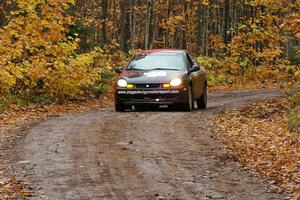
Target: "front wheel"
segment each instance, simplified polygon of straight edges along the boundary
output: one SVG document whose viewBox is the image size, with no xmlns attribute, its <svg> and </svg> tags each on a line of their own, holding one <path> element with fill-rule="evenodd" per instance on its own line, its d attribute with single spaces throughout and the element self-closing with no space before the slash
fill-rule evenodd
<svg viewBox="0 0 300 200">
<path fill-rule="evenodd" d="M 198 109 L 206 109 L 207 105 L 207 85 L 205 84 L 203 91 L 203 93 L 201 97 L 197 100 L 197 103 Z"/>
<path fill-rule="evenodd" d="M 125 106 L 122 104 L 115 104 L 115 111 L 118 112 L 124 112 L 125 110 Z"/>
<path fill-rule="evenodd" d="M 183 104 L 182 106 L 182 110 L 184 111 L 188 111 L 188 112 L 193 110 L 194 104 L 192 92 L 192 88 L 190 86 L 188 89 L 188 101 Z"/>
</svg>

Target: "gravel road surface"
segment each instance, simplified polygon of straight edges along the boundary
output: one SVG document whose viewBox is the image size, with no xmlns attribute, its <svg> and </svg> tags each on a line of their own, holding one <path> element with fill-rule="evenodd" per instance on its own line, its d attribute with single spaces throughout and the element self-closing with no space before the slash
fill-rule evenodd
<svg viewBox="0 0 300 200">
<path fill-rule="evenodd" d="M 207 110 L 196 110 L 192 112 L 180 112 L 164 110 L 149 112 L 133 112 L 117 113 L 109 108 L 51 118 L 25 130 L 25 136 L 10 153 L 14 159 L 11 167 L 32 184 L 33 194 L 32 199 L 79 199 L 119 199 L 123 200 L 140 199 L 178 199 L 182 200 L 197 199 L 209 199 L 268 200 L 283 199 L 282 194 L 278 194 L 261 178 L 253 176 L 248 172 L 242 169 L 234 160 L 230 159 L 224 147 L 210 131 L 214 125 L 214 117 L 218 112 L 229 109 L 258 100 L 279 98 L 285 95 L 280 90 L 274 89 L 264 89 L 213 93 L 209 95 L 209 105 Z"/>
</svg>

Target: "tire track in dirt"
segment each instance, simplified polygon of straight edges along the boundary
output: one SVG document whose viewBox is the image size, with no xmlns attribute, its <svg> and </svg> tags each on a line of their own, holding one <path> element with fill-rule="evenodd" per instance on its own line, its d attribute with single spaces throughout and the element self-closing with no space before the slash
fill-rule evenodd
<svg viewBox="0 0 300 200">
<path fill-rule="evenodd" d="M 225 149 L 210 132 L 215 114 L 225 109 L 229 109 L 258 100 L 283 97 L 285 95 L 278 89 L 263 89 L 214 93 L 209 95 L 209 108 L 204 111 L 197 110 L 189 113 L 168 111 L 164 110 L 156 112 L 136 112 L 116 113 L 109 108 L 53 118 L 43 122 L 28 130 L 26 136 L 10 153 L 15 155 L 11 167 L 33 184 L 34 195 L 31 199 L 189 199 L 283 199 L 284 195 L 273 192 L 262 178 L 255 177 L 241 169 L 234 161 L 229 158 Z"/>
</svg>

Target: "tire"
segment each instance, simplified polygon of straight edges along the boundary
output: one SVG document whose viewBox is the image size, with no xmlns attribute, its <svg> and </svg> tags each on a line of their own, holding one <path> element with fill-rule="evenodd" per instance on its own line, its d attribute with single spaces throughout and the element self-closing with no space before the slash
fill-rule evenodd
<svg viewBox="0 0 300 200">
<path fill-rule="evenodd" d="M 182 109 L 183 111 L 187 111 L 188 112 L 193 110 L 194 106 L 193 96 L 192 92 L 192 88 L 190 86 L 188 89 L 188 101 L 184 103 L 183 102 Z"/>
<path fill-rule="evenodd" d="M 124 112 L 126 108 L 127 107 L 123 104 L 115 104 L 115 111 L 118 112 Z"/>
<path fill-rule="evenodd" d="M 201 97 L 197 100 L 197 105 L 198 109 L 206 109 L 207 107 L 207 85 L 205 84 L 203 91 L 203 93 Z"/>
</svg>

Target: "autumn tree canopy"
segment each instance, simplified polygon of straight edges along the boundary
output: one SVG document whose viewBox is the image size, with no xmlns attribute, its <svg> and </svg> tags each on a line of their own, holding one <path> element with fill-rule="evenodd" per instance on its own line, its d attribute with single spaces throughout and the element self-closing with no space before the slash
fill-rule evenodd
<svg viewBox="0 0 300 200">
<path fill-rule="evenodd" d="M 101 73 L 110 69 L 117 63 L 126 60 L 118 50 L 128 53 L 130 50 L 156 48 L 178 48 L 187 49 L 197 56 L 210 56 L 222 61 L 221 68 L 226 72 L 240 76 L 250 69 L 257 68 L 282 70 L 292 63 L 296 64 L 300 62 L 299 52 L 300 26 L 300 0 L 205 0 L 149 0 L 145 1 L 129 0 L 50 0 L 2 0 L 0 6 L 0 95 L 34 95 L 45 94 L 51 97 L 59 98 L 70 97 L 85 93 L 96 84 L 101 82 Z M 291 73 L 298 70 L 294 66 Z"/>
<path fill-rule="evenodd" d="M 132 49 L 167 48 L 174 48 L 187 49 L 196 55 L 214 57 L 225 61 L 223 67 L 228 67 L 228 71 L 242 76 L 245 71 L 254 67 L 261 67 L 281 70 L 288 64 L 287 59 L 294 63 L 300 63 L 299 48 L 300 28 L 300 1 L 288 0 L 208 0 L 169 0 L 159 1 L 149 0 L 145 1 L 129 0 L 109 0 L 93 1 L 86 0 L 77 2 L 75 9 L 78 14 L 77 28 L 80 30 L 81 46 L 88 49 L 96 44 L 104 47 L 118 44 L 120 49 L 126 52 Z M 81 21 L 86 26 L 79 25 Z"/>
<path fill-rule="evenodd" d="M 28 93 L 31 95 L 36 95 L 40 93 L 46 93 L 50 96 L 62 97 L 63 95 L 70 96 L 76 95 L 82 93 L 82 88 L 86 88 L 90 85 L 97 79 L 98 73 L 101 69 L 92 67 L 91 65 L 97 52 L 93 51 L 85 54 L 77 54 L 76 50 L 78 46 L 79 39 L 68 36 L 69 31 L 68 27 L 73 24 L 73 18 L 65 12 L 74 2 L 66 0 L 56 0 L 50 1 L 40 0 L 36 1 L 22 0 L 12 2 L 7 2 L 12 9 L 7 12 L 3 21 L 3 26 L 0 31 L 0 94 L 19 94 Z M 1 7 L 3 12 L 5 7 Z"/>
<path fill-rule="evenodd" d="M 247 1 L 235 0 L 198 0 L 194 1 L 186 0 L 172 0 L 156 1 L 152 0 L 142 1 L 131 0 L 127 1 L 123 0 L 118 1 L 114 0 L 100 0 L 102 1 L 78 0 L 75 9 L 80 13 L 80 19 L 91 26 L 95 28 L 93 34 L 82 36 L 87 43 L 103 45 L 111 44 L 115 42 L 119 43 L 122 50 L 141 48 L 155 48 L 162 47 L 181 48 L 188 49 L 196 54 L 209 55 L 213 55 L 217 54 L 219 50 L 226 47 L 221 43 L 227 44 L 233 41 L 235 45 L 246 36 L 248 45 L 258 52 L 270 47 L 275 50 L 278 41 L 286 30 L 291 28 L 298 32 L 297 28 L 290 23 L 300 23 L 292 20 L 299 20 L 299 1 L 269 0 L 252 0 Z"/>
</svg>

